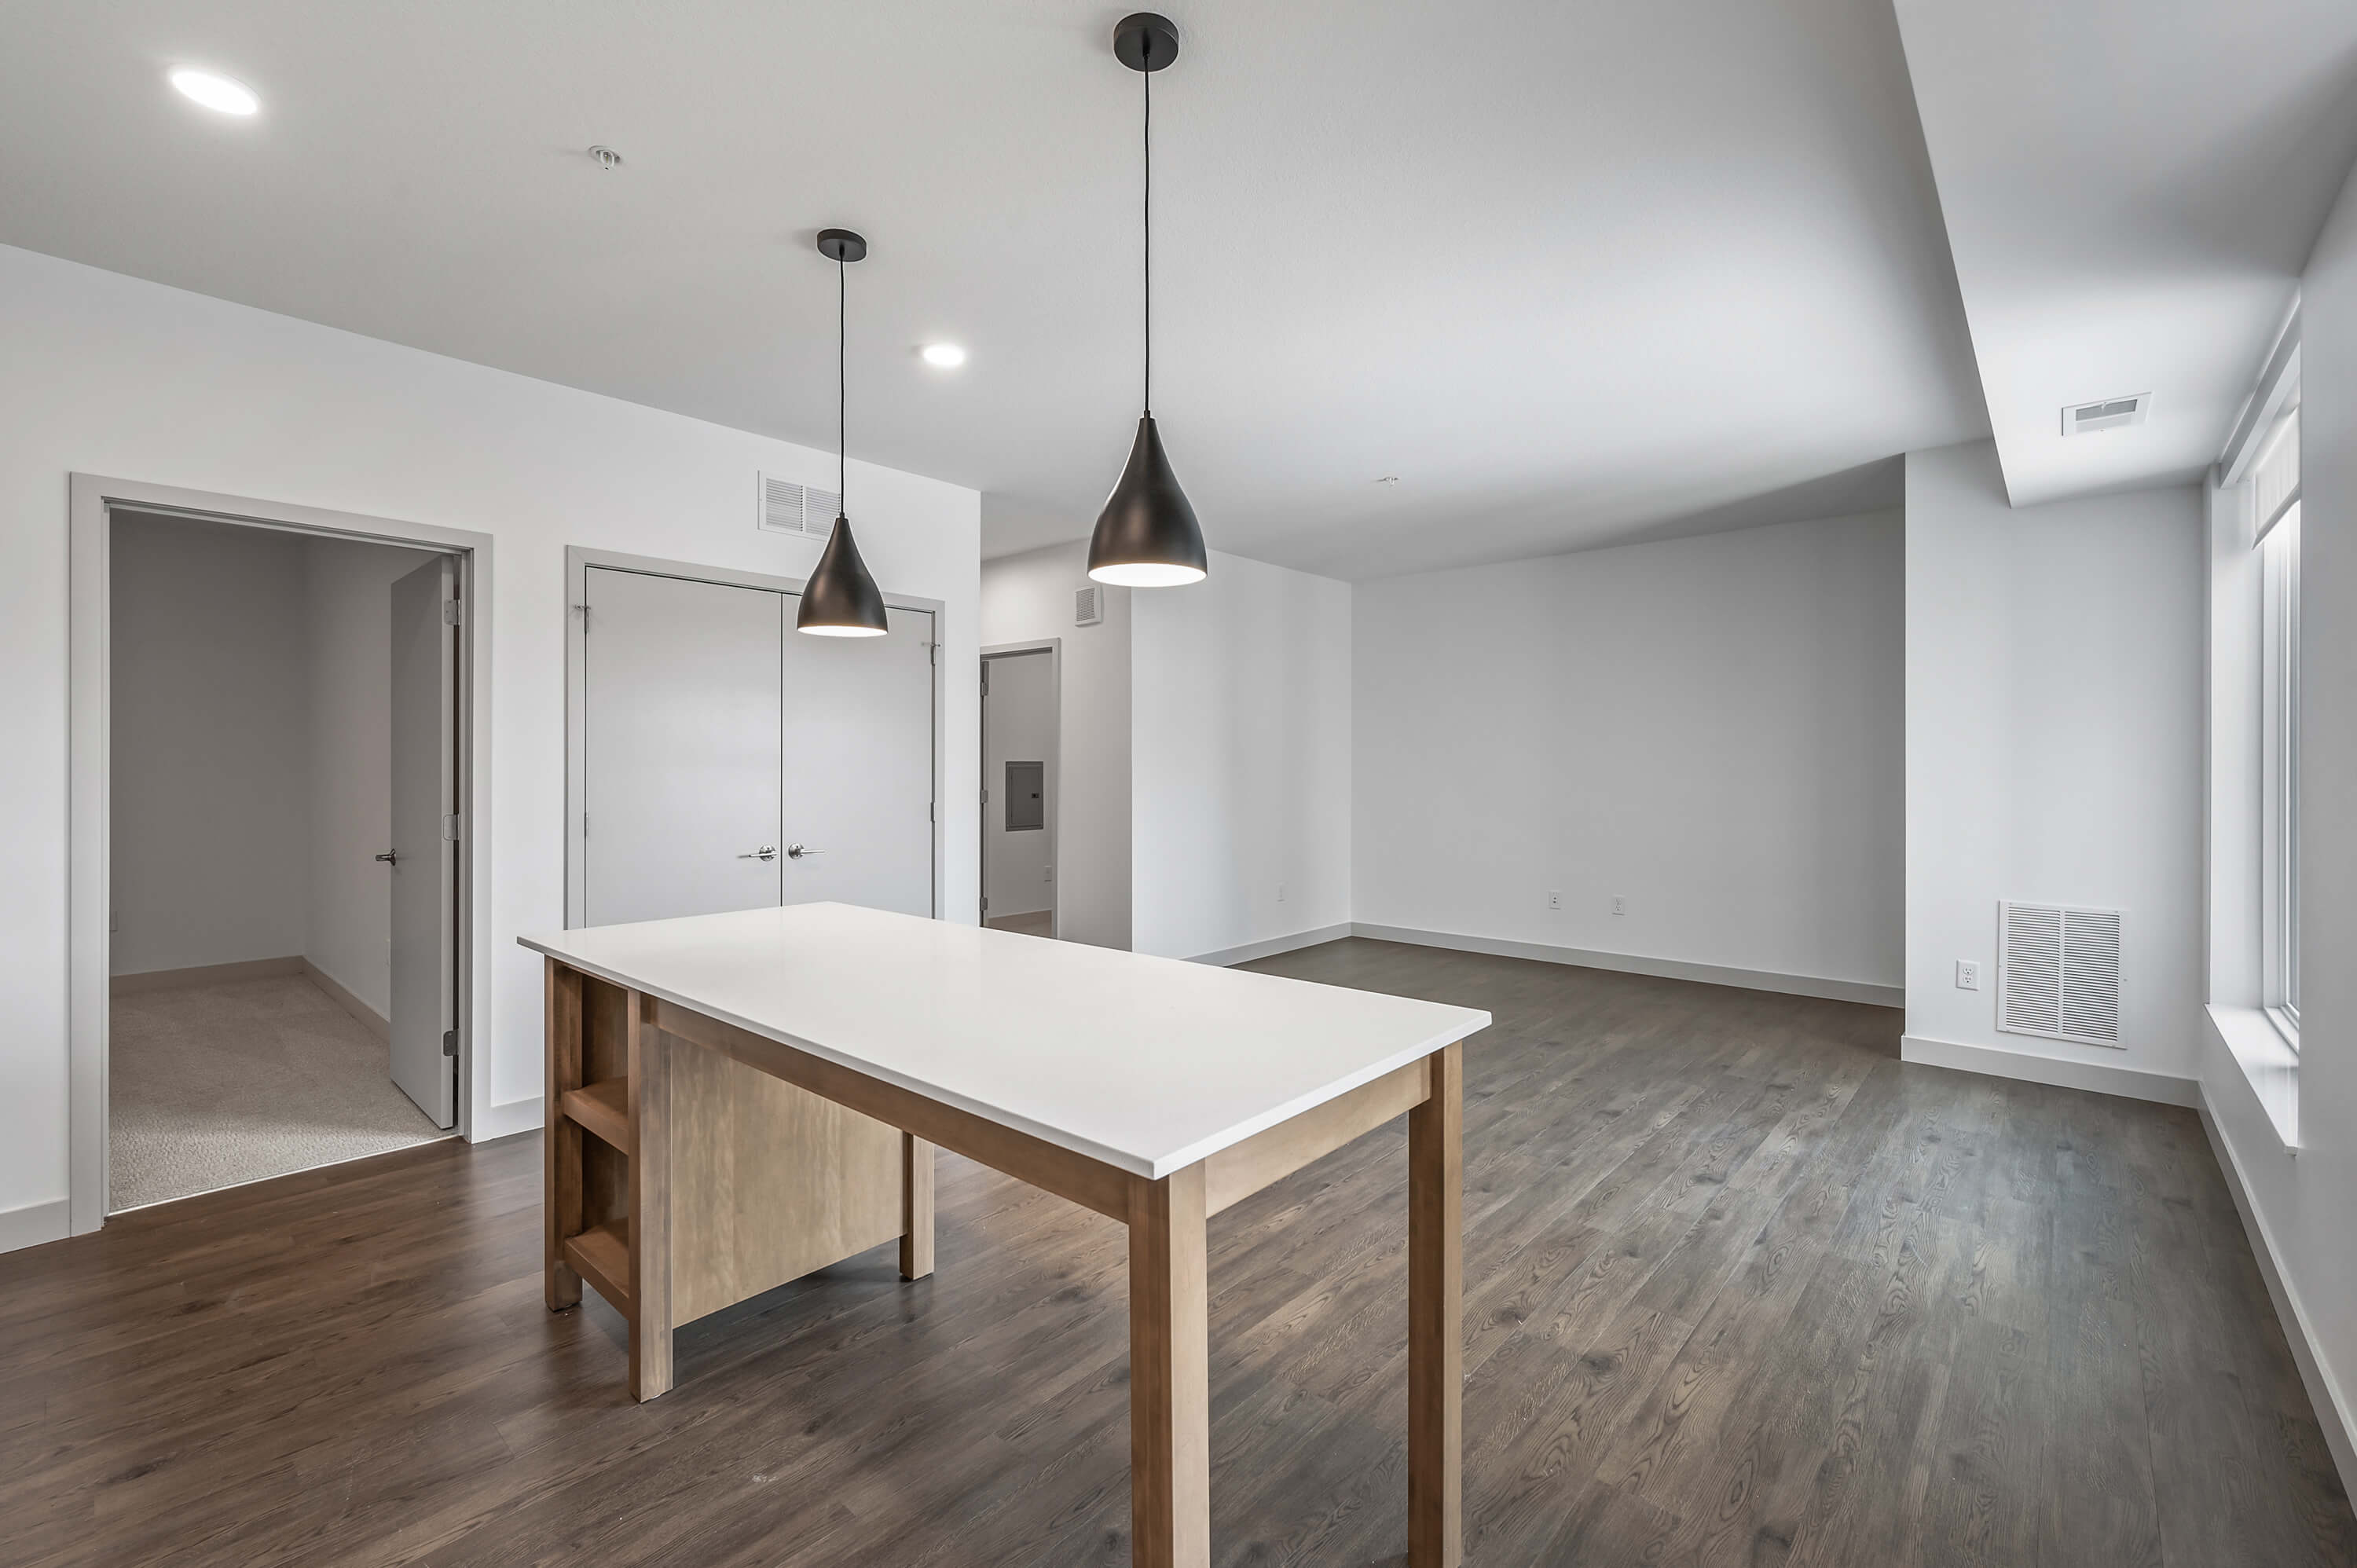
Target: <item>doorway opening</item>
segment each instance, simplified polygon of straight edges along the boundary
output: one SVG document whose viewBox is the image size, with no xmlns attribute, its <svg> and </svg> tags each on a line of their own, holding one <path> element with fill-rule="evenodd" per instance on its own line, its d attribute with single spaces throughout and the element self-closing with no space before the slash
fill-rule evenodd
<svg viewBox="0 0 2357 1568">
<path fill-rule="evenodd" d="M 73 483 L 74 615 L 70 970 L 74 1114 L 70 1155 L 74 1231 L 95 1230 L 108 1215 L 453 1136 L 466 1130 L 472 992 L 473 600 L 478 536 L 76 475 Z"/>
<path fill-rule="evenodd" d="M 982 920 L 990 929 L 1049 938 L 1060 936 L 1056 873 L 1059 783 L 1060 648 L 1051 641 L 992 649 L 982 657 Z"/>
</svg>

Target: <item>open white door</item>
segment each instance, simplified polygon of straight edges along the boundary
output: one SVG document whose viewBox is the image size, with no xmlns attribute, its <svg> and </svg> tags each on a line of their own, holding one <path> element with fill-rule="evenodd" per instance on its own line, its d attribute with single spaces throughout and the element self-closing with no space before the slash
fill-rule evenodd
<svg viewBox="0 0 2357 1568">
<path fill-rule="evenodd" d="M 391 1076 L 439 1127 L 451 1127 L 456 1120 L 456 929 L 457 804 L 456 563 L 443 556 L 399 579 L 392 586 L 392 832 Z"/>
<path fill-rule="evenodd" d="M 933 618 L 930 612 L 890 608 L 888 637 L 863 639 L 788 635 L 785 649 L 783 847 L 788 857 L 781 902 L 833 900 L 927 917 L 934 915 L 932 800 L 934 726 Z"/>
<path fill-rule="evenodd" d="M 586 573 L 584 918 L 593 927 L 775 905 L 780 902 L 780 657 L 791 601 L 776 591 L 621 570 L 592 568 Z"/>
</svg>

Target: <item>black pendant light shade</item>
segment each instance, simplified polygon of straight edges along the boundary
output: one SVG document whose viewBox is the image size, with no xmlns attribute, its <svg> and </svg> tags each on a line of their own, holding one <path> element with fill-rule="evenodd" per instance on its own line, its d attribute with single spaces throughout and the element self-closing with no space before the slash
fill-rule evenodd
<svg viewBox="0 0 2357 1568">
<path fill-rule="evenodd" d="M 1095 526 L 1089 551 L 1088 575 L 1098 581 L 1127 586 L 1173 586 L 1200 581 L 1208 574 L 1206 547 L 1194 511 L 1172 471 L 1152 415 L 1142 416 L 1130 457 Z"/>
<path fill-rule="evenodd" d="M 798 631 L 825 636 L 859 637 L 884 635 L 888 629 L 887 609 L 882 596 L 859 553 L 847 518 L 838 515 L 816 568 L 803 588 L 796 621 Z"/>
<path fill-rule="evenodd" d="M 884 636 L 889 628 L 884 600 L 858 550 L 846 512 L 837 516 L 819 562 L 802 592 L 795 625 L 800 632 L 834 637 Z M 847 488 L 847 382 L 845 349 L 847 321 L 845 272 L 847 263 L 864 259 L 867 248 L 863 237 L 847 230 L 827 229 L 818 234 L 818 250 L 838 264 L 839 495 Z"/>
<path fill-rule="evenodd" d="M 1201 581 L 1207 575 L 1208 557 L 1203 537 L 1192 508 L 1172 471 L 1151 412 L 1151 76 L 1178 59 L 1178 30 L 1167 17 L 1142 12 L 1124 18 L 1114 31 L 1114 53 L 1124 65 L 1141 73 L 1145 84 L 1144 149 L 1145 160 L 1145 409 L 1128 461 L 1096 522 L 1089 551 L 1088 575 L 1096 581 L 1135 587 L 1175 586 Z"/>
</svg>

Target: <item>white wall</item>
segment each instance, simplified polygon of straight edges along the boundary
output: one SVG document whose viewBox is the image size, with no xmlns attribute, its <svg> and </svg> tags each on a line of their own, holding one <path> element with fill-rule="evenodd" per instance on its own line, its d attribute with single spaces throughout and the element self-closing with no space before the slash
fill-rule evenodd
<svg viewBox="0 0 2357 1568">
<path fill-rule="evenodd" d="M 2352 177 L 2326 227 L 2304 276 L 2302 307 L 2302 650 L 2301 1043 L 2297 1077 L 2298 1154 L 2287 1151 L 2220 1032 L 2205 1030 L 2201 1069 L 2206 1104 L 2256 1219 L 2257 1245 L 2271 1259 L 2291 1308 L 2287 1325 L 2345 1482 L 2357 1488 L 2357 835 L 2349 780 L 2357 775 L 2357 177 Z"/>
<path fill-rule="evenodd" d="M 1060 803 L 1057 883 L 1060 935 L 1063 940 L 1127 950 L 1132 942 L 1132 589 L 1105 588 L 1103 622 L 1091 628 L 1074 626 L 1074 591 L 1086 586 L 1086 542 L 1075 542 L 992 560 L 981 567 L 981 641 L 985 646 L 1061 639 L 1060 732 L 1062 798 Z M 974 908 L 971 895 L 960 909 L 970 919 Z"/>
<path fill-rule="evenodd" d="M 541 1090 L 541 972 L 516 933 L 562 925 L 565 546 L 577 544 L 793 576 L 807 575 L 820 546 L 754 528 L 755 472 L 832 485 L 833 456 L 8 248 L 0 251 L 0 1010 L 12 1023 L 0 1045 L 0 1240 L 36 1240 L 63 1226 L 67 1149 L 67 475 L 81 471 L 436 524 L 493 534 L 489 901 L 468 1098 L 478 1137 L 538 1124 Z M 864 553 L 885 589 L 945 600 L 945 908 L 970 921 L 976 907 L 978 493 L 857 462 L 849 487 Z"/>
<path fill-rule="evenodd" d="M 1901 521 L 1881 512 L 1362 584 L 1357 586 L 1356 919 L 1365 924 L 1870 986 L 1897 986 L 1901 977 Z"/>
<path fill-rule="evenodd" d="M 1993 445 L 1982 442 L 1908 456 L 1906 528 L 1907 1023 L 1910 1056 L 1933 1061 L 1953 1046 L 2000 1050 L 2065 1064 L 2064 1071 L 2122 1069 L 2176 1079 L 2161 1095 L 2190 1092 L 2201 991 L 2202 569 L 2206 525 L 2201 491 L 2190 485 L 2016 510 L 2007 505 Z M 2121 908 L 2123 911 L 2122 1048 L 2089 1047 L 1996 1031 L 1996 904 L 2005 898 Z M 1981 963 L 1982 990 L 1954 986 L 1957 960 Z"/>
<path fill-rule="evenodd" d="M 1172 957 L 1201 958 L 1343 925 L 1351 919 L 1352 726 L 1351 585 L 1214 551 L 1202 585 L 1134 594 L 1133 849 L 1135 951 Z"/>
<path fill-rule="evenodd" d="M 985 697 L 985 877 L 990 919 L 1050 909 L 1054 896 L 1052 844 L 1058 793 L 1055 655 L 1046 651 L 988 660 L 988 689 Z M 1009 832 L 1005 827 L 1006 806 L 1013 798 L 1006 786 L 1006 764 L 1024 760 L 1043 764 L 1044 827 Z"/>
<path fill-rule="evenodd" d="M 391 870 L 371 857 L 391 846 L 391 588 L 393 582 L 434 559 L 426 553 L 354 542 L 315 538 L 304 542 L 310 797 L 305 956 L 382 1017 L 390 1018 Z"/>
<path fill-rule="evenodd" d="M 126 974 L 298 955 L 305 950 L 307 824 L 310 800 L 303 541 L 290 534 L 173 519 L 122 516 L 113 522 L 112 746 L 113 854 L 112 973 Z M 16 748 L 38 751 L 36 738 L 19 730 Z M 62 822 L 43 835 L 61 844 Z M 61 516 L 46 531 L 62 538 Z"/>
</svg>

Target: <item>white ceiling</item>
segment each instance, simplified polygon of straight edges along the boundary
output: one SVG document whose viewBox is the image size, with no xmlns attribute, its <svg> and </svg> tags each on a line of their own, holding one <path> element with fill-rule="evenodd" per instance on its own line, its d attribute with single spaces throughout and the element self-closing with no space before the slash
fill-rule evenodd
<svg viewBox="0 0 2357 1568">
<path fill-rule="evenodd" d="M 382 7 L 275 0 L 9 6 L 0 59 L 0 241 L 817 446 L 833 446 L 833 275 L 810 242 L 828 223 L 861 228 L 876 249 L 853 274 L 852 444 L 858 456 L 984 489 L 987 553 L 1084 535 L 1126 452 L 1137 405 L 1137 79 L 1109 57 L 1118 6 L 1034 0 L 837 3 L 416 0 Z M 1157 415 L 1213 547 L 1353 578 L 1887 503 L 1892 454 L 1976 437 L 1987 428 L 1889 0 L 1185 1 L 1181 61 L 1157 80 Z M 241 123 L 196 110 L 163 85 L 175 63 L 210 65 L 255 87 L 264 112 Z M 930 371 L 913 350 L 938 335 L 973 349 L 962 372 Z M 592 142 L 619 148 L 627 166 L 601 174 L 583 154 Z"/>
<path fill-rule="evenodd" d="M 2219 454 L 2293 300 L 2298 276 L 2357 151 L 2357 5 L 2349 0 L 2226 0 L 2155 5 L 2151 0 L 1898 0 L 1897 8 L 2006 481 L 2015 505 L 2197 477 Z M 2060 432 L 2063 406 L 2145 392 L 2155 398 L 2146 424 L 2066 439 Z"/>
</svg>

